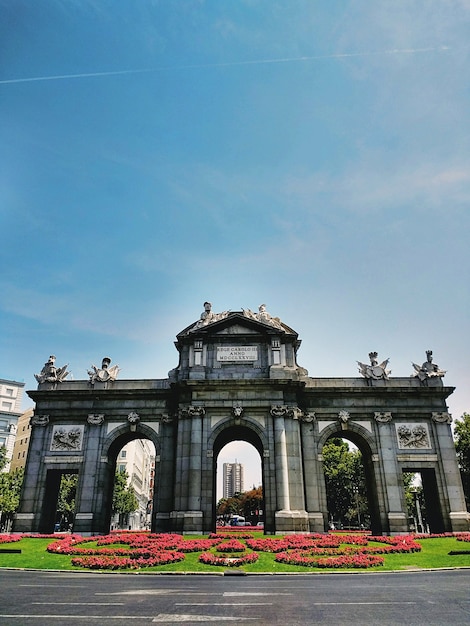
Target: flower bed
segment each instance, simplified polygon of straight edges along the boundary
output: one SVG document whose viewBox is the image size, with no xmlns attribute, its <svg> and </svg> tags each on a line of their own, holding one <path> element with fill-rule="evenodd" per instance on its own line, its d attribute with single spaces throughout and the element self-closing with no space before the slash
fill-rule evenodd
<svg viewBox="0 0 470 626">
<path fill-rule="evenodd" d="M 416 535 L 405 535 L 396 537 L 346 534 L 332 536 L 319 534 L 291 535 L 280 538 L 269 538 L 255 539 L 252 533 L 221 533 L 211 534 L 208 539 L 186 539 L 180 534 L 114 532 L 108 536 L 82 537 L 78 535 L 67 535 L 56 537 L 54 542 L 48 545 L 47 550 L 52 553 L 74 556 L 72 564 L 93 569 L 133 569 L 164 564 L 183 560 L 188 552 L 202 552 L 198 559 L 202 564 L 234 567 L 256 562 L 259 552 L 276 553 L 275 561 L 292 565 L 310 567 L 359 568 L 372 567 L 383 564 L 382 554 L 416 552 L 422 549 L 416 541 Z M 470 533 L 460 533 L 461 541 L 470 541 Z M 17 541 L 22 535 L 16 535 Z M 89 545 L 92 541 L 97 545 Z"/>
<path fill-rule="evenodd" d="M 199 560 L 202 563 L 208 565 L 224 566 L 229 567 L 236 567 L 256 562 L 260 556 L 255 552 L 251 552 L 244 555 L 235 557 L 219 556 L 210 552 L 205 552 L 200 555 Z"/>
<path fill-rule="evenodd" d="M 142 567 L 147 567 L 166 564 L 183 560 L 186 556 L 181 552 L 164 551 L 148 558 L 138 557 L 134 558 L 130 557 L 123 558 L 95 556 L 85 557 L 78 557 L 72 558 L 72 564 L 78 566 L 85 567 L 91 569 L 109 569 L 113 570 L 118 569 L 139 569 Z"/>
<path fill-rule="evenodd" d="M 226 553 L 237 552 L 245 552 L 246 546 L 237 539 L 232 539 L 218 544 L 216 548 L 218 552 Z"/>
<path fill-rule="evenodd" d="M 22 536 L 16 535 L 0 534 L 0 544 L 7 543 L 12 543 L 21 540 Z"/>
</svg>

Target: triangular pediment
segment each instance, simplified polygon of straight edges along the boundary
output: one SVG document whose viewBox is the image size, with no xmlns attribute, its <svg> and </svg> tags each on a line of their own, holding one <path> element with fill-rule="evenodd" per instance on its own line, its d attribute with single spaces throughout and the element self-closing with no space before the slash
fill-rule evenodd
<svg viewBox="0 0 470 626">
<path fill-rule="evenodd" d="M 248 326 L 236 323 L 214 332 L 215 335 L 245 335 L 250 334 L 257 335 L 259 334 L 259 330 L 253 328 L 249 328 Z"/>
<path fill-rule="evenodd" d="M 278 320 L 278 318 L 272 318 L 262 321 L 253 316 L 248 316 L 243 311 L 218 314 L 216 320 L 207 322 L 199 321 L 193 323 L 178 334 L 178 338 L 200 335 L 234 335 L 259 334 L 266 335 L 281 334 L 298 335 L 292 329 Z"/>
</svg>

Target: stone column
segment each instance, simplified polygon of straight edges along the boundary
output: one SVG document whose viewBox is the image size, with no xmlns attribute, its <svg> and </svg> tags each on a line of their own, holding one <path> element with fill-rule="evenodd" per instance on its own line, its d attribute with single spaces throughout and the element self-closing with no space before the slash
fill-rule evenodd
<svg viewBox="0 0 470 626">
<path fill-rule="evenodd" d="M 437 444 L 437 448 L 440 452 L 440 456 L 443 482 L 446 493 L 444 500 L 448 502 L 448 519 L 444 507 L 444 502 L 441 502 L 442 511 L 446 530 L 453 532 L 468 532 L 470 528 L 470 514 L 467 510 L 455 449 L 455 445 L 453 439 L 450 425 L 452 421 L 450 414 L 446 412 L 433 412 L 432 416 L 433 428 Z"/>
<path fill-rule="evenodd" d="M 30 442 L 19 508 L 15 516 L 13 527 L 13 532 L 38 532 L 45 488 L 47 469 L 42 457 L 43 451 L 46 447 L 46 440 L 50 437 L 49 416 L 34 414 L 31 419 L 31 428 Z"/>
<path fill-rule="evenodd" d="M 192 418 L 191 423 L 191 436 L 189 466 L 189 492 L 188 503 L 190 511 L 200 511 L 201 505 L 201 478 L 202 464 L 201 459 L 202 449 L 202 417 L 198 415 Z"/>
<path fill-rule="evenodd" d="M 404 489 L 402 479 L 402 473 L 397 458 L 397 443 L 395 427 L 392 421 L 392 415 L 388 412 L 383 413 L 375 412 L 374 417 L 378 434 L 380 457 L 383 473 L 385 493 L 384 498 L 380 498 L 379 483 L 377 486 L 380 515 L 383 526 L 382 531 L 397 534 L 408 532 L 408 527 L 406 507 L 404 499 Z M 381 509 L 385 504 L 386 510 Z M 375 482 L 378 483 L 378 475 Z"/>
<path fill-rule="evenodd" d="M 320 508 L 320 500 L 319 481 L 323 473 L 322 463 L 318 461 L 318 457 L 316 449 L 315 432 L 314 414 L 300 417 L 300 434 L 303 465 L 304 484 L 305 494 L 305 507 L 308 515 L 310 532 L 323 533 L 325 528 L 324 516 Z"/>
<path fill-rule="evenodd" d="M 76 503 L 73 531 L 80 534 L 102 533 L 107 534 L 109 530 L 107 517 L 109 508 L 105 501 L 106 497 L 103 491 L 108 489 L 109 471 L 106 462 L 101 465 L 102 435 L 104 428 L 104 416 L 99 420 L 94 421 L 94 416 L 89 415 L 84 433 L 82 450 L 83 462 L 80 467 L 77 486 Z M 107 480 L 100 480 L 103 470 Z M 113 475 L 110 480 L 115 480 Z"/>
<path fill-rule="evenodd" d="M 167 532 L 171 530 L 170 515 L 175 506 L 175 492 L 176 488 L 175 481 L 174 449 L 175 445 L 174 436 L 174 428 L 175 422 L 173 418 L 168 415 L 163 415 L 160 425 L 160 450 L 156 450 L 155 469 L 155 487 L 154 502 L 152 516 L 153 518 L 152 529 L 158 532 Z"/>
<path fill-rule="evenodd" d="M 274 415 L 275 453 L 276 478 L 277 486 L 277 509 L 286 511 L 290 510 L 288 473 L 287 450 L 286 440 L 285 421 L 284 415 Z"/>
</svg>

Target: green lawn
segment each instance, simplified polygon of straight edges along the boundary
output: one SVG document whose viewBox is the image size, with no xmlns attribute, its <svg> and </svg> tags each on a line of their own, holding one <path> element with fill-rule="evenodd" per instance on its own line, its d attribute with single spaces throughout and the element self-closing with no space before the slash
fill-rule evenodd
<svg viewBox="0 0 470 626">
<path fill-rule="evenodd" d="M 457 567 L 470 567 L 470 543 L 458 541 L 454 538 L 431 538 L 417 541 L 422 547 L 421 552 L 415 553 L 395 554 L 385 555 L 385 564 L 381 566 L 359 571 L 386 571 Z M 21 554 L 10 554 L 0 552 L 0 567 L 7 568 L 70 570 L 78 570 L 85 571 L 85 568 L 71 566 L 71 556 L 47 553 L 46 547 L 54 540 L 38 538 L 23 538 L 20 542 L 1 544 L 0 549 L 21 549 Z M 341 572 L 348 571 L 343 569 L 322 569 L 281 564 L 276 562 L 274 554 L 260 552 L 258 562 L 234 569 L 239 569 L 245 572 L 270 573 L 282 573 L 297 572 L 302 573 Z M 228 568 L 217 566 L 210 566 L 199 563 L 198 559 L 200 552 L 186 554 L 185 560 L 177 563 L 140 569 L 139 572 L 200 572 L 221 574 Z M 448 555 L 452 551 L 461 551 L 467 549 L 469 554 L 459 555 Z M 94 547 L 96 543 L 88 543 L 86 547 Z M 253 533 L 260 538 L 262 533 Z"/>
</svg>

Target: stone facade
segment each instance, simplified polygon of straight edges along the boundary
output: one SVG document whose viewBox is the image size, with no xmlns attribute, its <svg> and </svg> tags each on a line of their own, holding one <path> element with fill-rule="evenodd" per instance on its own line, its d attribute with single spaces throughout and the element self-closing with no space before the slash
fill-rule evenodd
<svg viewBox="0 0 470 626">
<path fill-rule="evenodd" d="M 469 530 L 469 525 L 452 436 L 446 399 L 454 390 L 437 377 L 430 386 L 417 377 L 397 378 L 386 376 L 355 378 L 313 378 L 297 364 L 298 334 L 261 306 L 257 314 L 249 311 L 214 313 L 207 302 L 201 318 L 178 334 L 176 342 L 180 362 L 165 380 L 114 380 L 63 381 L 56 385 L 40 383 L 37 391 L 27 392 L 36 403 L 21 506 L 15 521 L 15 531 L 50 532 L 53 525 L 54 509 L 61 472 L 79 473 L 74 533 L 108 533 L 110 520 L 112 489 L 117 456 L 123 445 L 138 437 L 152 440 L 156 453 L 152 530 L 197 533 L 214 531 L 215 524 L 217 456 L 222 448 L 232 440 L 245 440 L 255 447 L 261 458 L 264 495 L 265 533 L 320 532 L 327 530 L 328 518 L 322 463 L 322 447 L 331 436 L 345 436 L 363 452 L 373 533 L 400 533 L 408 531 L 402 471 L 421 472 L 426 496 L 432 504 L 431 527 L 432 532 Z"/>
</svg>

